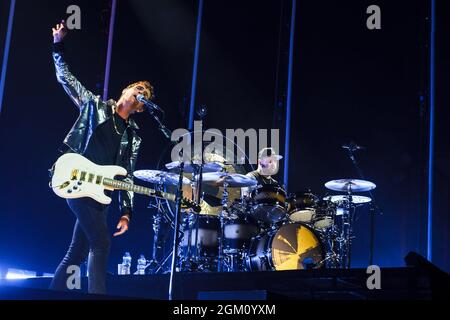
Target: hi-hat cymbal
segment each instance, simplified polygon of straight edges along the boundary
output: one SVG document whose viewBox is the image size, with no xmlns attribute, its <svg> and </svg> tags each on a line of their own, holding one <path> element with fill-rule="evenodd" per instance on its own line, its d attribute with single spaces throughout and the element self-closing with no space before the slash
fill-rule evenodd
<svg viewBox="0 0 450 320">
<path fill-rule="evenodd" d="M 134 172 L 133 175 L 137 178 L 144 181 L 156 184 L 173 185 L 177 185 L 179 182 L 179 174 L 155 170 L 140 170 Z M 189 184 L 192 182 L 187 178 L 183 176 L 183 184 Z"/>
<path fill-rule="evenodd" d="M 228 187 L 249 187 L 257 185 L 257 181 L 255 178 L 240 174 L 221 172 L 212 172 L 203 174 L 202 180 L 203 184 L 219 187 L 224 185 L 225 181 L 229 182 L 228 183 Z M 196 179 L 199 178 L 197 174 Z"/>
<path fill-rule="evenodd" d="M 341 179 L 337 180 L 333 180 L 326 183 L 325 182 L 325 187 L 328 189 L 335 191 L 344 192 L 362 192 L 369 191 L 376 188 L 375 184 L 369 181 L 354 179 Z"/>
<path fill-rule="evenodd" d="M 218 172 L 222 170 L 222 165 L 218 163 L 214 162 L 207 162 L 209 163 L 204 163 L 203 170 L 204 173 L 214 172 Z M 183 171 L 186 173 L 193 173 L 198 172 L 200 165 L 201 164 L 197 163 L 185 162 L 184 164 Z M 177 161 L 166 164 L 165 167 L 169 170 L 179 170 L 180 165 L 180 161 Z"/>
<path fill-rule="evenodd" d="M 333 203 L 337 203 L 350 202 L 354 204 L 363 204 L 371 202 L 373 200 L 369 197 L 356 195 L 352 195 L 351 198 L 351 202 L 350 200 L 350 196 L 348 195 L 334 195 L 330 196 L 327 196 L 322 199 L 326 201 L 330 201 Z"/>
</svg>

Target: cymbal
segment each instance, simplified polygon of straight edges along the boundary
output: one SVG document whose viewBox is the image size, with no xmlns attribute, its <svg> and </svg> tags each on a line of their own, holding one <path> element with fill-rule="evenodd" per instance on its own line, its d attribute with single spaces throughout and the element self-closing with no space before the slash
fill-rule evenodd
<svg viewBox="0 0 450 320">
<path fill-rule="evenodd" d="M 203 173 L 216 172 L 218 172 L 222 170 L 222 165 L 218 163 L 214 162 L 207 162 L 209 163 L 204 163 L 203 169 Z M 183 171 L 186 173 L 191 173 L 198 172 L 200 164 L 198 163 L 185 162 L 184 165 Z M 180 161 L 175 161 L 165 165 L 165 167 L 169 170 L 178 170 L 180 165 Z"/>
<path fill-rule="evenodd" d="M 177 185 L 179 182 L 179 174 L 155 170 L 140 170 L 134 172 L 133 175 L 137 178 L 144 181 L 156 184 L 173 185 Z M 189 179 L 183 176 L 183 184 L 187 185 L 191 183 Z"/>
<path fill-rule="evenodd" d="M 334 195 L 330 196 L 327 196 L 322 199 L 326 201 L 332 201 L 330 202 L 335 203 L 350 202 L 350 196 L 348 195 Z M 371 202 L 373 200 L 369 197 L 356 195 L 352 195 L 351 198 L 351 203 L 356 204 L 363 204 Z"/>
<path fill-rule="evenodd" d="M 255 178 L 240 174 L 221 172 L 212 172 L 203 174 L 202 180 L 203 184 L 215 186 L 223 186 L 225 181 L 229 182 L 228 183 L 228 187 L 249 187 L 257 185 L 257 181 Z M 197 174 L 196 179 L 199 178 Z"/>
<path fill-rule="evenodd" d="M 328 189 L 335 191 L 346 192 L 363 192 L 371 190 L 376 188 L 375 184 L 369 181 L 354 179 L 341 179 L 337 180 L 333 180 L 326 183 L 325 182 L 325 187 Z"/>
</svg>

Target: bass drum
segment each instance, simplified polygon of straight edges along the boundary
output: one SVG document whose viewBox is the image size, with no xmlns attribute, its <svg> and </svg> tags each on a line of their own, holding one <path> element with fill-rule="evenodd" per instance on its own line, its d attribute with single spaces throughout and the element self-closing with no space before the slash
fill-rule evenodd
<svg viewBox="0 0 450 320">
<path fill-rule="evenodd" d="M 285 224 L 278 230 L 253 238 L 250 248 L 246 257 L 246 266 L 249 271 L 263 271 L 274 270 L 278 271 L 287 270 L 313 269 L 320 268 L 325 257 L 324 247 L 320 239 L 315 231 L 307 225 L 301 223 Z"/>
</svg>

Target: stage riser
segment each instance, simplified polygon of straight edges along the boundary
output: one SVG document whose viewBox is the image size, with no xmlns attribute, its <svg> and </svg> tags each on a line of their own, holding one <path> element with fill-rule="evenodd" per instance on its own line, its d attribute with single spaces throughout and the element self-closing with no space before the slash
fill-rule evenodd
<svg viewBox="0 0 450 320">
<path fill-rule="evenodd" d="M 188 300 L 207 299 L 261 300 L 310 299 L 326 300 L 333 299 L 344 300 L 377 299 L 431 299 L 431 279 L 428 273 L 419 274 L 414 268 L 381 269 L 381 290 L 368 290 L 366 284 L 368 276 L 365 269 L 339 270 L 315 270 L 271 272 L 229 273 L 202 273 L 194 274 L 180 273 L 175 276 L 174 295 L 175 299 L 184 299 Z M 107 283 L 109 296 L 167 300 L 169 275 L 149 275 L 141 276 L 132 275 L 128 276 L 108 276 Z M 52 278 L 38 278 L 25 280 L 4 280 L 0 284 L 17 287 L 40 289 L 47 289 Z M 81 282 L 81 290 L 75 291 L 74 294 L 85 293 L 87 286 L 87 279 L 83 278 Z M 69 292 L 64 294 L 62 298 L 71 296 Z M 55 296 L 53 292 L 49 297 L 54 300 Z"/>
</svg>

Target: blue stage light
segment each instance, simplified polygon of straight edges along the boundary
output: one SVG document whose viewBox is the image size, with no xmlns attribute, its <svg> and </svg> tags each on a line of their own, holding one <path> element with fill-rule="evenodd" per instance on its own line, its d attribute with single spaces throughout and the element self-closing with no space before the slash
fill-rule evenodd
<svg viewBox="0 0 450 320">
<path fill-rule="evenodd" d="M 5 278 L 9 280 L 18 279 L 24 279 L 33 278 L 37 276 L 36 272 L 32 271 L 24 270 L 9 268 L 6 274 L 6 276 Z"/>
</svg>

